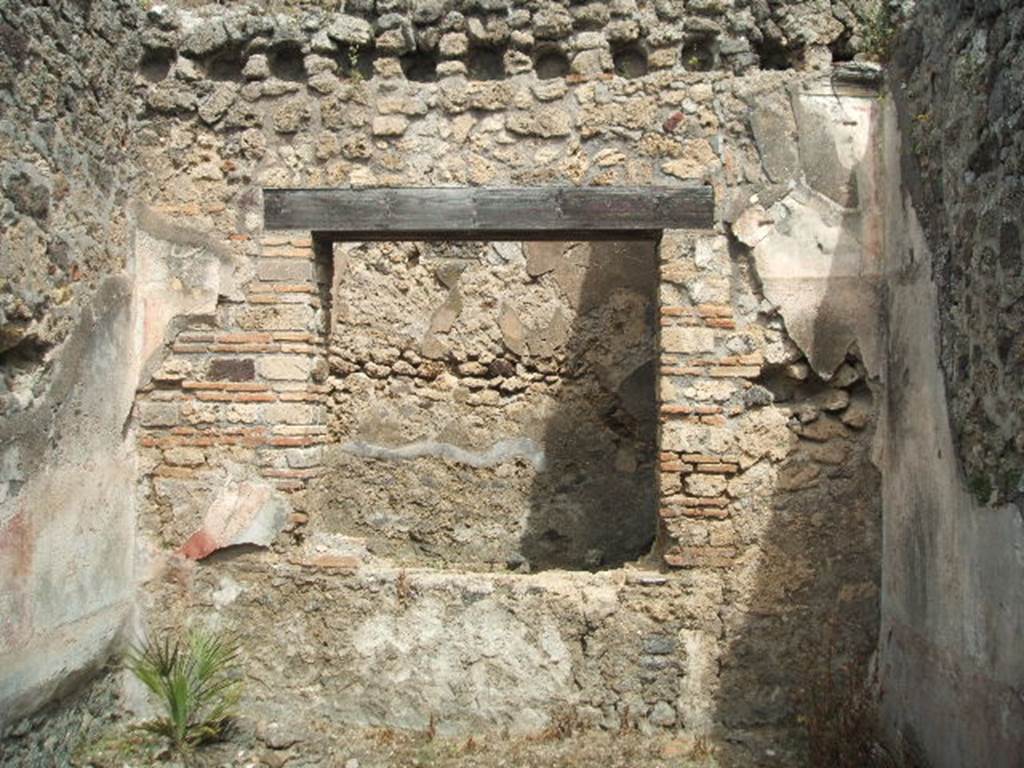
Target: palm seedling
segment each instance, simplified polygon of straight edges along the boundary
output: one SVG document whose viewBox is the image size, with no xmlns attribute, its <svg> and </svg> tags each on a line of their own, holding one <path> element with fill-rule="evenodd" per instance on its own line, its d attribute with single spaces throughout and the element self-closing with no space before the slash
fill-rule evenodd
<svg viewBox="0 0 1024 768">
<path fill-rule="evenodd" d="M 234 718 L 241 693 L 241 685 L 237 665 L 240 649 L 236 638 L 203 631 L 191 631 L 183 642 L 180 638 L 151 638 L 129 650 L 126 657 L 126 666 L 160 701 L 165 714 L 141 725 L 142 729 L 167 739 L 171 748 L 178 753 L 187 753 L 202 744 L 222 738 Z"/>
</svg>

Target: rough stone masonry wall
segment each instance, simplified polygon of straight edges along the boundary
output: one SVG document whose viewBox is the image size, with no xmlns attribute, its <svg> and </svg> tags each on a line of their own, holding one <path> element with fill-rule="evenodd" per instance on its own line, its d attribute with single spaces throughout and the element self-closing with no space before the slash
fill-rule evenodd
<svg viewBox="0 0 1024 768">
<path fill-rule="evenodd" d="M 887 139 L 892 153 L 887 165 L 903 174 L 889 185 L 895 192 L 887 204 L 891 258 L 885 456 L 883 470 L 886 513 L 881 656 L 886 720 L 895 741 L 907 742 L 935 766 L 1018 766 L 1024 751 L 1024 703 L 1021 698 L 1024 662 L 1019 650 L 1024 621 L 1024 519 L 1021 514 L 1023 449 L 1021 433 L 1024 263 L 1020 237 L 1024 229 L 1024 6 L 1018 2 L 920 2 L 899 25 L 891 76 L 893 105 Z"/>
<path fill-rule="evenodd" d="M 102 0 L 91 2 L 19 2 L 0 3 L 0 730 L 19 714 L 30 710 L 104 656 L 129 609 L 134 588 L 131 565 L 134 536 L 134 440 L 125 440 L 122 430 L 132 408 L 138 373 L 132 331 L 129 188 L 134 171 L 130 149 L 130 124 L 137 106 L 130 92 L 140 49 L 135 41 L 140 17 L 134 3 Z"/>
<path fill-rule="evenodd" d="M 615 567 L 646 555 L 654 545 L 657 518 L 657 418 L 655 400 L 658 262 L 655 243 L 413 243 L 337 247 L 330 365 L 337 384 L 331 403 L 332 448 L 313 505 L 322 531 L 363 535 L 374 552 L 403 562 L 502 569 Z"/>
<path fill-rule="evenodd" d="M 873 428 L 873 337 L 857 320 L 873 295 L 870 150 L 873 93 L 848 88 L 849 73 L 830 78 L 829 63 L 860 45 L 856 17 L 842 4 L 511 3 L 477 3 L 350 2 L 343 8 L 270 15 L 243 6 L 186 12 L 154 6 L 141 30 L 130 153 L 139 168 L 133 251 L 122 295 L 99 294 L 111 323 L 82 314 L 95 353 L 70 350 L 65 380 L 79 386 L 63 407 L 75 418 L 54 427 L 61 459 L 88 454 L 83 472 L 43 463 L 54 494 L 21 492 L 35 510 L 65 509 L 68 498 L 83 503 L 57 545 L 39 530 L 20 529 L 4 585 L 25 609 L 95 607 L 85 586 L 70 599 L 23 575 L 28 550 L 70 564 L 100 562 L 116 586 L 114 607 L 75 625 L 77 647 L 99 655 L 124 617 L 129 569 L 141 580 L 151 630 L 201 622 L 246 630 L 246 669 L 269 686 L 250 685 L 245 710 L 250 720 L 281 723 L 315 741 L 318 722 L 425 728 L 433 720 L 442 733 L 541 729 L 565 712 L 591 726 L 719 732 L 748 745 L 753 764 L 788 763 L 799 746 L 796 714 L 830 616 L 845 616 L 840 645 L 857 658 L 871 649 L 877 610 L 878 500 L 867 448 Z M 710 235 L 668 232 L 660 247 L 658 299 L 659 546 L 666 572 L 642 568 L 532 574 L 397 566 L 402 553 L 377 551 L 351 520 L 335 518 L 317 485 L 348 439 L 346 420 L 357 421 L 353 363 L 400 391 L 408 373 L 386 348 L 367 360 L 347 345 L 353 333 L 334 310 L 345 289 L 337 260 L 303 234 L 262 231 L 260 189 L 267 186 L 673 184 L 683 179 L 714 185 L 722 224 Z M 460 421 L 511 405 L 523 361 L 538 352 L 498 310 L 502 364 L 486 375 L 487 392 Z M 446 349 L 440 364 L 472 394 L 475 368 Z M 38 656 L 6 668 L 57 670 L 52 649 L 37 641 Z M 552 323 L 527 301 L 515 310 L 525 333 Z M 555 401 L 568 379 L 556 354 L 543 384 Z M 48 7 L 47 13 L 103 19 L 106 5 Z M 124 89 L 111 92 L 103 129 L 118 126 Z M 137 502 L 142 533 L 133 567 L 131 519 Z M 598 565 L 588 546 L 571 554 L 572 565 Z M 388 475 L 387 455 L 365 461 L 378 478 Z M 74 210 L 80 215 L 106 211 L 94 195 Z M 488 567 L 526 570 L 503 551 Z M 113 155 L 74 182 L 120 166 Z M 442 315 L 451 287 L 423 306 Z M 420 338 L 416 371 L 437 350 Z M 464 471 L 465 462 L 433 460 L 447 472 Z M 65 557 L 68 542 L 82 547 L 82 558 Z M 585 280 L 608 279 L 590 262 Z M 493 471 L 521 472 L 514 458 Z M 138 474 L 137 497 L 122 490 Z M 17 696 L 36 684 L 18 678 Z"/>
<path fill-rule="evenodd" d="M 872 158 L 875 92 L 848 84 L 862 69 L 831 77 L 829 58 L 845 30 L 831 13 L 786 11 L 788 56 L 770 56 L 761 43 L 782 33 L 761 11 L 721 7 L 680 10 L 676 4 L 422 4 L 405 15 L 400 5 L 268 17 L 246 9 L 151 10 L 138 82 L 145 109 L 136 137 L 145 175 L 137 255 L 155 308 L 163 295 L 198 296 L 138 399 L 142 524 L 149 540 L 151 628 L 201 621 L 246 629 L 247 665 L 268 686 L 249 689 L 248 713 L 314 735 L 317 721 L 423 729 L 434 719 L 441 733 L 540 729 L 566 709 L 591 726 L 716 731 L 744 739 L 761 764 L 769 746 L 783 765 L 798 747 L 798 701 L 824 648 L 822 626 L 839 616 L 839 645 L 857 659 L 873 648 L 877 613 L 878 477 L 869 460 L 877 345 L 872 326 L 878 250 Z M 486 479 L 525 510 L 531 455 L 558 456 L 549 423 L 525 455 L 497 453 L 494 468 L 474 469 L 466 457 L 524 435 L 509 414 L 536 395 L 556 404 L 572 385 L 571 355 L 541 353 L 563 322 L 585 338 L 587 317 L 571 313 L 572 290 L 529 271 L 540 246 L 492 244 L 460 274 L 423 268 L 436 256 L 405 246 L 355 246 L 328 252 L 303 234 L 261 231 L 261 186 L 673 184 L 681 179 L 713 184 L 723 224 L 713 233 L 667 232 L 658 248 L 658 546 L 666 573 L 636 568 L 522 575 L 532 557 L 511 547 L 522 534 L 503 520 L 492 551 L 470 552 L 489 513 L 461 500 L 469 530 L 431 529 L 387 516 L 436 508 L 440 494 L 412 483 L 406 452 L 445 441 L 445 456 L 421 456 L 418 477 Z M 539 260 L 580 265 L 581 279 L 600 285 L 614 269 L 549 247 Z M 613 315 L 642 338 L 654 334 L 651 314 L 630 298 Z M 560 565 L 596 567 L 603 556 L 561 534 L 572 546 Z M 411 399 L 439 392 L 450 431 Z M 261 545 L 195 563 L 186 560 L 244 542 Z M 498 306 L 473 305 L 478 280 Z M 692 53 L 689 31 L 701 31 L 708 53 Z M 407 319 L 394 292 L 407 285 Z"/>
</svg>

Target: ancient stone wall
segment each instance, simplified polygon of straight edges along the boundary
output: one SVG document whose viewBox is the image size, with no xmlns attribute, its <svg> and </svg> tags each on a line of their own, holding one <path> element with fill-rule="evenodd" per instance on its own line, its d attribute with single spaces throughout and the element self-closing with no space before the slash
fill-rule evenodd
<svg viewBox="0 0 1024 768">
<path fill-rule="evenodd" d="M 655 402 L 658 262 L 655 243 L 554 243 L 360 245 L 337 248 L 330 363 L 338 384 L 330 405 L 333 447 L 314 504 L 327 532 L 364 535 L 377 554 L 391 553 L 399 562 L 524 569 L 616 567 L 647 554 L 654 544 L 657 516 L 657 416 Z"/>
<path fill-rule="evenodd" d="M 885 535 L 881 664 L 886 721 L 894 743 L 908 745 L 934 766 L 1016 765 L 1024 751 L 1024 709 L 1019 695 L 1024 663 L 1017 649 L 1024 621 L 1022 484 L 1024 448 L 1021 443 L 1022 307 L 1022 162 L 1024 158 L 1024 62 L 1021 51 L 1024 9 L 1019 2 L 983 3 L 923 2 L 897 24 L 891 76 L 893 100 L 888 137 L 893 192 L 887 204 L 890 299 L 887 305 L 889 330 L 884 473 Z"/>
<path fill-rule="evenodd" d="M 104 656 L 129 610 L 133 592 L 132 555 L 134 536 L 134 440 L 126 441 L 122 431 L 131 409 L 138 376 L 132 331 L 131 226 L 128 205 L 133 166 L 130 130 L 136 107 L 131 91 L 139 49 L 135 39 L 141 19 L 134 3 L 103 0 L 92 2 L 32 2 L 0 3 L 0 457 L 0 726 L 37 705 Z"/>
<path fill-rule="evenodd" d="M 145 109 L 138 134 L 146 215 L 139 253 L 154 279 L 215 299 L 179 321 L 137 403 L 143 528 L 153 546 L 152 627 L 201 621 L 248 628 L 247 656 L 275 694 L 251 693 L 251 716 L 310 731 L 310 720 L 411 728 L 538 730 L 566 709 L 593 726 L 719 732 L 746 739 L 750 749 L 799 750 L 799 698 L 825 648 L 822 627 L 835 620 L 838 645 L 859 660 L 873 648 L 877 613 L 878 477 L 869 460 L 878 343 L 872 318 L 878 263 L 871 70 L 831 70 L 829 47 L 843 35 L 830 13 L 781 59 L 764 53 L 770 25 L 739 9 L 694 9 L 681 16 L 676 5 L 432 6 L 378 14 L 351 3 L 344 12 L 265 16 L 243 10 L 150 11 L 138 84 Z M 682 180 L 712 184 L 723 223 L 708 233 L 668 231 L 657 244 L 336 244 L 313 242 L 308 233 L 263 231 L 260 188 L 277 186 L 674 184 Z M 711 52 L 688 55 L 688 30 L 703 30 Z M 481 713 L 469 711 L 485 690 L 492 698 Z"/>
<path fill-rule="evenodd" d="M 92 448 L 89 475 L 49 467 L 57 495 L 31 494 L 46 510 L 77 502 L 70 542 L 92 542 L 81 530 L 102 531 L 104 571 L 117 586 L 119 623 L 136 578 L 144 626 L 151 632 L 200 623 L 244 631 L 249 722 L 284 724 L 315 748 L 323 723 L 436 729 L 443 733 L 536 732 L 565 717 L 590 727 L 727 736 L 760 765 L 769 749 L 783 765 L 800 755 L 800 701 L 833 634 L 838 648 L 860 663 L 875 644 L 878 607 L 879 479 L 868 454 L 876 420 L 878 232 L 874 129 L 878 108 L 875 70 L 831 65 L 860 46 L 858 19 L 842 3 L 789 5 L 650 2 L 389 2 L 347 2 L 344 8 L 152 7 L 136 34 L 142 49 L 104 119 L 132 92 L 135 111 L 125 149 L 139 169 L 123 292 L 100 304 L 117 317 L 87 324 L 89 342 L 109 358 L 64 345 L 83 366 L 66 376 L 97 400 L 67 402 L 86 422 L 59 423 L 58 450 Z M 707 183 L 715 189 L 718 222 L 710 232 L 666 231 L 657 243 L 331 243 L 263 228 L 262 188 L 287 186 L 670 185 Z M 45 585 L 23 580 L 20 553 L 2 580 L 22 607 L 46 604 Z M 63 548 L 26 528 L 21 549 L 63 554 Z M 92 637 L 105 648 L 118 623 L 103 620 Z M 81 211 L 106 211 L 91 198 Z"/>
</svg>

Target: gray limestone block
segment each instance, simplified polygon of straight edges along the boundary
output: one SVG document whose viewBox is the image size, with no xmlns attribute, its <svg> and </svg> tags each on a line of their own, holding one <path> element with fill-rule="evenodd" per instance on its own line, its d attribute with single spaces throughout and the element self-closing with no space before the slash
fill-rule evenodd
<svg viewBox="0 0 1024 768">
<path fill-rule="evenodd" d="M 796 177 L 799 167 L 799 159 L 795 142 L 796 123 L 790 103 L 784 95 L 776 94 L 760 98 L 751 116 L 751 125 L 766 174 L 773 182 L 781 183 Z"/>
</svg>

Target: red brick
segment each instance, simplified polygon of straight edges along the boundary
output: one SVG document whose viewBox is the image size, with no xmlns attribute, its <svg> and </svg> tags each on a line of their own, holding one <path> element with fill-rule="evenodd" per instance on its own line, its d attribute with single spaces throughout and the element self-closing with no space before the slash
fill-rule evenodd
<svg viewBox="0 0 1024 768">
<path fill-rule="evenodd" d="M 662 413 L 669 414 L 696 415 L 711 415 L 721 413 L 722 409 L 720 406 L 706 405 L 663 404 L 660 409 Z"/>
<path fill-rule="evenodd" d="M 264 344 L 272 342 L 273 338 L 271 333 L 261 332 L 235 332 L 218 334 L 214 340 L 218 343 L 223 344 Z"/>
<path fill-rule="evenodd" d="M 208 351 L 208 347 L 204 344 L 180 343 L 175 342 L 172 346 L 172 351 L 176 354 L 187 354 L 204 353 Z"/>
<path fill-rule="evenodd" d="M 732 317 L 733 312 L 732 307 L 728 305 L 706 304 L 699 304 L 697 308 L 698 313 L 705 317 Z"/>
<path fill-rule="evenodd" d="M 670 462 L 663 462 L 659 465 L 662 472 L 673 473 L 687 473 L 695 471 L 693 465 L 671 460 Z"/>
<path fill-rule="evenodd" d="M 233 402 L 274 402 L 278 399 L 273 393 L 265 392 L 244 392 L 233 395 Z"/>
<path fill-rule="evenodd" d="M 712 377 L 721 378 L 733 377 L 742 378 L 757 378 L 761 373 L 761 368 L 753 366 L 716 366 L 708 369 L 708 375 Z"/>
<path fill-rule="evenodd" d="M 308 248 L 301 248 L 290 246 L 264 246 L 260 255 L 266 258 L 295 258 L 311 260 L 315 257 L 312 249 Z"/>
<path fill-rule="evenodd" d="M 279 347 L 277 344 L 227 344 L 220 343 L 209 345 L 209 351 L 216 353 L 266 353 L 278 351 Z"/>
<path fill-rule="evenodd" d="M 279 399 L 284 402 L 324 402 L 326 398 L 322 395 L 313 393 L 301 392 L 283 392 L 279 395 Z"/>
<path fill-rule="evenodd" d="M 732 474 L 738 472 L 739 467 L 735 464 L 723 463 L 709 463 L 699 465 L 698 471 L 711 474 Z"/>
<path fill-rule="evenodd" d="M 281 331 L 272 333 L 274 340 L 278 341 L 301 342 L 311 341 L 315 338 L 313 334 L 306 332 Z"/>
<path fill-rule="evenodd" d="M 224 386 L 225 391 L 242 392 L 264 392 L 268 391 L 267 385 L 254 382 L 244 382 L 226 381 Z"/>
<path fill-rule="evenodd" d="M 685 461 L 701 464 L 715 464 L 719 463 L 732 464 L 737 464 L 738 460 L 733 457 L 729 457 L 700 454 L 682 454 L 681 459 Z"/>
<path fill-rule="evenodd" d="M 194 392 L 194 395 L 198 400 L 203 401 L 228 402 L 232 401 L 234 396 L 232 394 L 220 391 L 211 391 L 202 390 Z"/>
<path fill-rule="evenodd" d="M 723 318 L 710 318 L 706 320 L 705 324 L 709 327 L 732 330 L 736 328 L 735 320 Z"/>
<path fill-rule="evenodd" d="M 209 382 L 197 381 L 184 381 L 181 385 L 183 389 L 190 390 L 196 389 L 209 390 L 220 390 L 224 388 L 223 382 L 219 382 L 213 381 Z"/>
<path fill-rule="evenodd" d="M 287 304 L 305 305 L 313 307 L 320 307 L 320 302 L 319 298 L 306 295 L 307 294 L 285 293 L 276 293 L 272 294 L 258 293 L 248 293 L 246 299 L 248 303 L 264 305 Z M 295 300 L 287 300 L 291 297 L 295 297 Z"/>
<path fill-rule="evenodd" d="M 325 440 L 314 437 L 304 436 L 274 436 L 267 441 L 269 445 L 277 446 L 300 447 L 322 444 Z"/>
<path fill-rule="evenodd" d="M 323 553 L 306 558 L 298 558 L 290 559 L 289 562 L 299 566 L 314 568 L 354 570 L 358 569 L 360 565 L 360 561 L 358 557 L 353 555 L 344 555 L 327 553 Z"/>
</svg>

